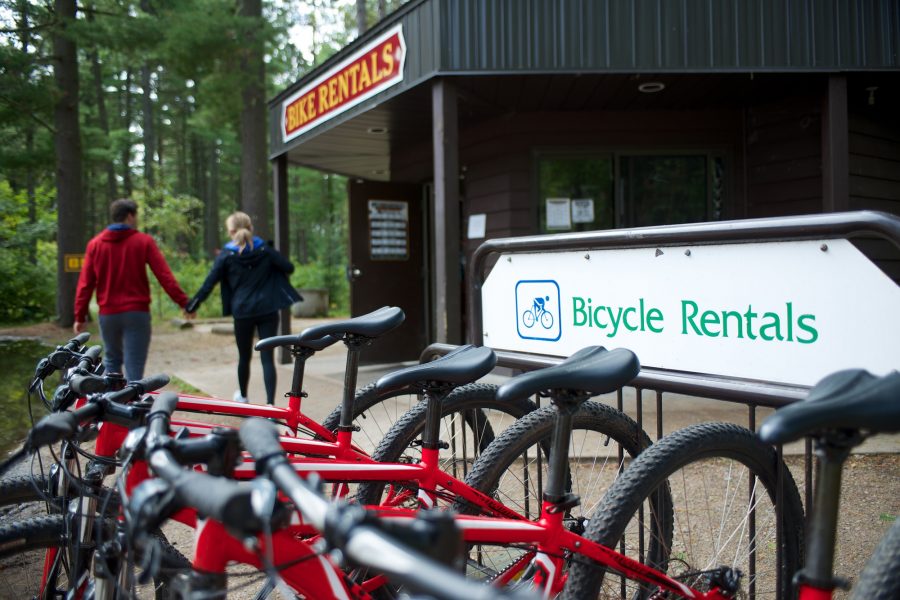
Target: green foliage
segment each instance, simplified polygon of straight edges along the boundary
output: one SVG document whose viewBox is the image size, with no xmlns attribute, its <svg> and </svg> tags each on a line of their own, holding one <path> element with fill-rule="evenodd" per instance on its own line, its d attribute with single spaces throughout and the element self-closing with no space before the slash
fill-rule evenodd
<svg viewBox="0 0 900 600">
<path fill-rule="evenodd" d="M 15 192 L 7 180 L 0 180 L 0 297 L 3 301 L 0 305 L 0 323 L 41 320 L 55 313 L 55 292 L 56 260 L 55 243 L 51 242 L 56 232 L 55 213 L 51 207 L 53 198 L 51 190 L 45 187 L 38 188 L 35 193 L 34 206 L 37 218 L 32 223 L 28 216 L 28 197 L 25 191 Z"/>
<path fill-rule="evenodd" d="M 174 194 L 163 188 L 136 190 L 132 197 L 138 204 L 138 225 L 140 229 L 154 236 L 159 246 L 185 254 L 189 246 L 189 240 L 200 233 L 200 217 L 202 217 L 202 204 L 198 199 L 188 195 Z"/>
</svg>

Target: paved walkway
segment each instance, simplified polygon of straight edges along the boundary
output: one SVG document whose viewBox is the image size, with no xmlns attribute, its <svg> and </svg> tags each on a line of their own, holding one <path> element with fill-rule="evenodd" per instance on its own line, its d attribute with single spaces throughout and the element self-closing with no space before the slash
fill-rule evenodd
<svg viewBox="0 0 900 600">
<path fill-rule="evenodd" d="M 161 370 L 171 373 L 212 396 L 231 399 L 236 388 L 236 355 L 229 323 L 207 323 L 197 323 L 192 333 L 208 337 L 214 341 L 221 338 L 222 360 L 214 362 L 193 362 L 181 365 L 175 364 Z M 342 392 L 346 351 L 343 344 L 336 344 L 307 360 L 303 387 L 310 395 L 303 405 L 303 413 L 320 421 L 339 404 Z M 711 421 L 728 421 L 746 426 L 748 422 L 748 408 L 742 405 L 666 393 L 663 398 L 664 434 L 696 422 Z M 900 435 L 875 437 L 864 444 L 856 451 L 866 453 L 900 452 Z M 656 438 L 656 393 L 645 392 L 643 396 L 643 427 L 652 438 Z M 356 387 L 361 387 L 375 380 L 383 374 L 412 363 L 365 366 L 360 368 Z M 255 360 L 251 368 L 250 388 L 248 394 L 252 402 L 264 403 L 265 397 L 259 362 Z M 277 364 L 279 395 L 287 389 L 292 376 L 292 364 Z M 323 319 L 294 319 L 292 323 L 292 331 L 298 333 L 307 327 L 321 323 Z M 625 411 L 633 417 L 638 418 L 633 390 L 628 390 L 625 401 Z M 786 453 L 803 453 L 802 442 L 786 447 Z M 771 409 L 757 409 L 757 426 L 770 413 Z M 501 383 L 506 377 L 492 374 L 483 381 Z M 286 405 L 286 399 L 278 395 L 275 404 Z"/>
</svg>

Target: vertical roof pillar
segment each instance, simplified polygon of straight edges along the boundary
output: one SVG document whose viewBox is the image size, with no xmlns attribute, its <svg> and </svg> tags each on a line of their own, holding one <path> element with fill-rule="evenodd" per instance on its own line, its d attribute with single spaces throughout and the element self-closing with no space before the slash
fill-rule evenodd
<svg viewBox="0 0 900 600">
<path fill-rule="evenodd" d="M 286 257 L 290 257 L 288 218 L 288 188 L 287 171 L 288 167 L 286 154 L 279 154 L 272 162 L 273 183 L 274 191 L 274 240 L 276 249 Z M 291 333 L 291 313 L 289 308 L 281 311 L 281 316 L 279 330 L 279 335 L 287 335 Z M 282 347 L 279 352 L 279 362 L 284 363 L 292 362 L 288 347 Z"/>
<path fill-rule="evenodd" d="M 847 84 L 846 75 L 831 75 L 829 79 L 823 101 L 822 128 L 823 212 L 845 211 L 849 209 L 849 139 Z"/>
<path fill-rule="evenodd" d="M 434 166 L 434 231 L 435 271 L 434 310 L 435 338 L 437 342 L 461 344 L 461 275 L 460 218 L 457 99 L 456 88 L 446 79 L 437 79 L 432 87 L 433 154 Z"/>
</svg>

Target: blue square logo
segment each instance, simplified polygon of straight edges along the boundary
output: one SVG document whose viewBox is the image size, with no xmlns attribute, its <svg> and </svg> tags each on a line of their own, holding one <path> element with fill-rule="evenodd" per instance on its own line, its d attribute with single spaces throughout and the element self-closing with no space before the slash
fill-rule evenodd
<svg viewBox="0 0 900 600">
<path fill-rule="evenodd" d="M 561 336 L 561 315 L 560 290 L 556 280 L 524 280 L 517 282 L 515 290 L 517 330 L 519 336 L 524 339 L 551 341 L 558 341 Z"/>
</svg>

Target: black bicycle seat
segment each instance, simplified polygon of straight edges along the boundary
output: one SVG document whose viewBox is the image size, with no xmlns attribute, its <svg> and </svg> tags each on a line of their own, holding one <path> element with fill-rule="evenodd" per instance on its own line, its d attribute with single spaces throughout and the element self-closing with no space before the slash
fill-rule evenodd
<svg viewBox="0 0 900 600">
<path fill-rule="evenodd" d="M 442 357 L 430 362 L 412 366 L 383 376 L 376 382 L 376 388 L 380 391 L 396 390 L 413 383 L 422 383 L 425 388 L 430 381 L 440 384 L 450 383 L 459 385 L 472 382 L 489 373 L 495 367 L 497 360 L 496 355 L 490 348 L 465 345 L 455 349 Z"/>
<path fill-rule="evenodd" d="M 284 346 L 288 346 L 312 350 L 313 351 L 320 351 L 330 346 L 341 339 L 335 336 L 325 336 L 318 339 L 306 340 L 300 340 L 300 334 L 290 334 L 292 335 L 273 336 L 258 341 L 254 347 L 258 351 L 262 351 Z"/>
<path fill-rule="evenodd" d="M 390 331 L 400 325 L 406 319 L 402 308 L 385 306 L 367 314 L 347 320 L 328 323 L 307 328 L 297 336 L 302 341 L 320 338 L 327 335 L 334 335 L 340 338 L 350 335 L 354 335 L 369 338 L 374 338 Z"/>
<path fill-rule="evenodd" d="M 894 371 L 884 376 L 878 377 L 862 369 L 850 369 L 836 372 L 824 378 L 812 388 L 806 399 L 780 409 L 765 420 L 759 430 L 759 436 L 764 442 L 774 444 L 785 443 L 828 430 L 856 430 L 872 433 L 900 432 L 900 372 Z"/>
<path fill-rule="evenodd" d="M 582 349 L 557 365 L 519 375 L 499 387 L 496 397 L 501 400 L 514 400 L 528 397 L 540 392 L 551 390 L 568 390 L 580 392 L 587 392 L 592 396 L 606 393 L 616 390 L 630 382 L 640 372 L 640 364 L 635 354 L 629 350 L 621 348 L 610 351 L 601 346 L 590 346 Z"/>
</svg>

